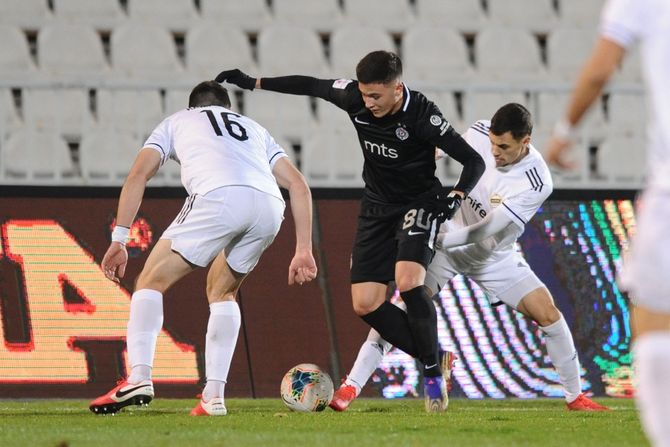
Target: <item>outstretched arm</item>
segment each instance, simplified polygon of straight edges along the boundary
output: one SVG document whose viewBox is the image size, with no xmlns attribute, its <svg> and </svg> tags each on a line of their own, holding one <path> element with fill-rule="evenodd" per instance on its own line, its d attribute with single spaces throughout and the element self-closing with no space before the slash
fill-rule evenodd
<svg viewBox="0 0 670 447">
<path fill-rule="evenodd" d="M 296 283 L 301 284 L 314 279 L 317 274 L 316 263 L 312 254 L 312 199 L 310 190 L 302 174 L 293 165 L 287 157 L 283 157 L 274 164 L 273 171 L 279 185 L 288 190 L 291 208 L 295 223 L 296 241 L 296 250 L 289 267 L 288 281 L 289 285 Z"/>
<path fill-rule="evenodd" d="M 498 233 L 506 228 L 510 225 L 515 225 L 511 218 L 499 208 L 496 208 L 480 221 L 472 225 L 461 228 L 457 230 L 438 234 L 438 246 L 442 249 L 452 248 L 457 246 L 480 242 L 481 241 Z"/>
<path fill-rule="evenodd" d="M 108 279 L 118 282 L 118 278 L 122 278 L 125 273 L 128 257 L 125 245 L 132 223 L 139 208 L 147 182 L 154 176 L 160 165 L 160 155 L 156 150 L 149 148 L 144 148 L 139 153 L 122 188 L 117 211 L 116 224 L 112 234 L 112 241 L 102 261 L 101 265 L 103 272 Z"/>
<path fill-rule="evenodd" d="M 600 38 L 593 51 L 583 68 L 573 92 L 564 118 L 556 124 L 553 136 L 548 144 L 545 157 L 547 162 L 563 168 L 570 168 L 574 165 L 562 158 L 571 145 L 575 133 L 574 129 L 591 106 L 601 94 L 603 89 L 623 59 L 626 49 L 618 44 L 606 38 Z"/>
</svg>

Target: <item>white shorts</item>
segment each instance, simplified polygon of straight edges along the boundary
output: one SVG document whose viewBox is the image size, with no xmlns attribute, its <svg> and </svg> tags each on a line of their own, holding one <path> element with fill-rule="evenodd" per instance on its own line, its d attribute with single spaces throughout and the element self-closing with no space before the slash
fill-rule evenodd
<svg viewBox="0 0 670 447">
<path fill-rule="evenodd" d="M 474 267 L 462 270 L 455 270 L 454 263 L 450 256 L 441 251 L 437 251 L 433 260 L 428 269 L 425 284 L 436 292 L 435 288 L 444 284 L 458 274 L 464 275 L 472 280 L 486 293 L 489 300 L 492 304 L 502 302 L 516 309 L 522 298 L 532 291 L 545 286 L 531 269 L 523 257 L 518 252 L 512 252 L 505 258 L 480 267 Z"/>
<path fill-rule="evenodd" d="M 256 265 L 262 253 L 273 241 L 280 228 L 285 207 L 284 202 L 278 198 L 250 187 L 242 186 L 228 186 L 219 188 L 204 195 L 192 195 L 187 198 L 183 208 L 160 238 L 172 241 L 171 248 L 190 263 L 204 267 L 208 265 L 219 253 L 224 252 L 229 266 L 234 271 L 243 274 L 249 273 Z"/>
<path fill-rule="evenodd" d="M 650 189 L 643 194 L 637 214 L 636 234 L 632 239 L 629 252 L 624 255 L 623 269 L 618 278 L 621 288 L 629 293 L 630 298 L 633 303 L 648 310 L 670 314 L 670 282 L 667 276 L 670 272 L 670 232 L 667 225 L 670 220 L 670 191 Z"/>
</svg>

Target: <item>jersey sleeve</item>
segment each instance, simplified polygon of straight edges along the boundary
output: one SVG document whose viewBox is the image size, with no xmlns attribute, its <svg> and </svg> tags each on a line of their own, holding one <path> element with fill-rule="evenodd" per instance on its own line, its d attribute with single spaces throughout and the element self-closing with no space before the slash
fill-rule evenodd
<svg viewBox="0 0 670 447">
<path fill-rule="evenodd" d="M 524 175 L 525 179 L 519 180 L 527 182 L 528 187 L 514 196 L 510 197 L 504 199 L 500 206 L 512 221 L 522 228 L 526 225 L 553 191 L 553 182 L 548 171 L 540 166 L 531 165 L 531 167 L 525 170 Z"/>
<path fill-rule="evenodd" d="M 278 160 L 284 157 L 288 157 L 285 151 L 275 140 L 266 129 L 265 131 L 265 145 L 267 158 L 271 169 L 272 169 Z"/>
<path fill-rule="evenodd" d="M 650 21 L 646 14 L 653 13 L 654 8 L 648 1 L 642 0 L 609 0 L 604 6 L 601 18 L 600 33 L 602 37 L 612 41 L 624 48 L 628 48 L 633 44 L 644 34 L 646 24 Z"/>
<path fill-rule="evenodd" d="M 176 159 L 176 154 L 173 145 L 173 137 L 170 122 L 170 116 L 161 122 L 153 131 L 142 147 L 151 148 L 159 152 L 161 156 L 161 166 L 170 158 Z"/>
<path fill-rule="evenodd" d="M 357 81 L 346 79 L 320 79 L 308 76 L 296 75 L 286 76 L 266 78 L 261 78 L 261 89 L 297 95 L 303 95 L 317 97 L 330 102 L 342 109 L 348 111 L 354 111 L 360 108 L 363 104 L 362 98 L 358 89 L 358 85 Z"/>
</svg>

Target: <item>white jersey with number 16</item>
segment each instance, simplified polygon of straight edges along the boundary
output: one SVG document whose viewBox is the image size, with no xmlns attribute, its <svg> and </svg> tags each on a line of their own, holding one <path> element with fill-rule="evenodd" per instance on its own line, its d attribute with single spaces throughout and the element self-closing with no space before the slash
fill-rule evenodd
<svg viewBox="0 0 670 447">
<path fill-rule="evenodd" d="M 220 106 L 207 106 L 190 108 L 176 112 L 165 119 L 156 127 L 143 146 L 157 150 L 161 155 L 161 166 L 171 157 L 181 164 L 181 181 L 189 195 L 203 195 L 215 189 L 225 186 L 248 186 L 272 195 L 282 200 L 281 193 L 271 170 L 275 162 L 287 154 L 275 141 L 266 129 L 251 119 Z"/>
</svg>

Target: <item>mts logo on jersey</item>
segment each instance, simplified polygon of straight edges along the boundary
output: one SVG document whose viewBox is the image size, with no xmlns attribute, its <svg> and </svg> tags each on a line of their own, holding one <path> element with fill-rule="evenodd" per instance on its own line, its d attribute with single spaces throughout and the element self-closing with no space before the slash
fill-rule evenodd
<svg viewBox="0 0 670 447">
<path fill-rule="evenodd" d="M 364 140 L 364 144 L 365 150 L 373 154 L 382 156 L 388 158 L 394 159 L 398 158 L 398 153 L 397 149 L 391 148 L 382 143 L 383 144 L 373 143 L 369 141 Z"/>
</svg>

